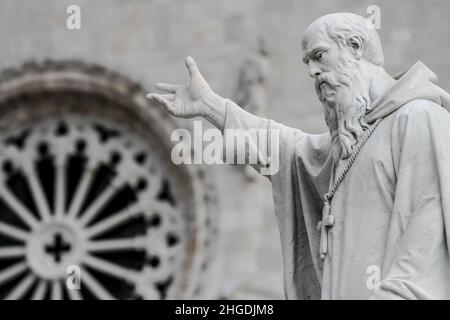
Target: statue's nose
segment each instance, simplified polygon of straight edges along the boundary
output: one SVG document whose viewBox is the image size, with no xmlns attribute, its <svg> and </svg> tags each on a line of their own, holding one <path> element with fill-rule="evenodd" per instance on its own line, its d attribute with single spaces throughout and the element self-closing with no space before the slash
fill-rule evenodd
<svg viewBox="0 0 450 320">
<path fill-rule="evenodd" d="M 308 64 L 309 69 L 309 73 L 310 77 L 315 78 L 316 78 L 321 74 L 321 70 L 320 69 L 317 65 L 317 64 L 310 60 Z"/>
</svg>

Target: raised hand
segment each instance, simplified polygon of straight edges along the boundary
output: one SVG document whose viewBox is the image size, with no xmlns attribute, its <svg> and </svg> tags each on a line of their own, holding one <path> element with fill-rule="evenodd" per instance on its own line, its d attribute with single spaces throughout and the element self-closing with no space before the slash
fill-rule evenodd
<svg viewBox="0 0 450 320">
<path fill-rule="evenodd" d="M 208 117 L 211 112 L 211 103 L 217 102 L 219 97 L 212 91 L 210 87 L 201 74 L 195 62 L 192 57 L 187 57 L 185 61 L 190 77 L 188 84 L 179 85 L 163 83 L 157 83 L 156 88 L 164 92 L 163 94 L 153 93 L 148 94 L 147 97 L 156 101 L 164 106 L 170 114 L 177 117 L 186 118 L 191 118 L 197 116 L 201 116 Z"/>
</svg>

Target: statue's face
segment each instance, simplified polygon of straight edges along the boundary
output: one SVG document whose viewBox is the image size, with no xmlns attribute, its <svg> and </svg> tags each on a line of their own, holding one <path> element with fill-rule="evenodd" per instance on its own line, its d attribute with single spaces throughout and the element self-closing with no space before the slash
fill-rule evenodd
<svg viewBox="0 0 450 320">
<path fill-rule="evenodd" d="M 346 70 L 345 61 L 349 59 L 349 54 L 346 50 L 339 47 L 335 41 L 320 33 L 318 33 L 309 39 L 305 48 L 303 60 L 308 67 L 309 75 L 314 78 L 316 91 L 321 102 L 327 101 L 331 103 L 335 101 L 337 92 L 340 87 L 339 83 L 338 83 L 332 79 L 338 79 Z"/>
<path fill-rule="evenodd" d="M 352 153 L 354 147 L 366 126 L 363 117 L 370 101 L 369 92 L 369 85 L 362 74 L 359 61 L 351 54 L 351 50 L 345 45 L 339 46 L 337 42 L 320 31 L 314 32 L 309 31 L 304 40 L 305 45 L 303 61 L 307 64 L 310 76 L 314 77 L 316 92 L 323 105 L 325 114 L 325 120 L 330 130 L 335 148 L 335 157 L 348 158 Z"/>
<path fill-rule="evenodd" d="M 335 41 L 328 41 L 321 36 L 317 36 L 309 41 L 305 47 L 303 61 L 308 67 L 309 75 L 315 79 L 315 88 L 324 94 L 332 95 L 330 84 L 324 79 L 318 77 L 324 73 L 331 72 L 335 73 L 340 61 L 340 54 L 339 49 Z"/>
</svg>

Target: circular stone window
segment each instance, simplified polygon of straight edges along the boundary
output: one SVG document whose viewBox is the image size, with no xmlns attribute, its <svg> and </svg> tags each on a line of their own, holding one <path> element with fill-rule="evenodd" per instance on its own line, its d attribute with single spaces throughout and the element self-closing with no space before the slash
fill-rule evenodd
<svg viewBox="0 0 450 320">
<path fill-rule="evenodd" d="M 214 220 L 207 215 L 215 201 L 204 174 L 183 166 L 174 166 L 170 159 L 170 133 L 175 127 L 171 117 L 146 100 L 144 92 L 135 84 L 121 76 L 98 67 L 71 62 L 50 62 L 40 65 L 30 64 L 19 70 L 5 70 L 0 86 L 0 298 L 7 299 L 176 299 L 205 297 L 214 260 L 216 232 Z"/>
</svg>

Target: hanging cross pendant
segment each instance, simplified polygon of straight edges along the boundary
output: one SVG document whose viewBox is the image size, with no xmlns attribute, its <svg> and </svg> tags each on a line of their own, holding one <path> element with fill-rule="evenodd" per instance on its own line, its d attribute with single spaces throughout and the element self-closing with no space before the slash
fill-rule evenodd
<svg viewBox="0 0 450 320">
<path fill-rule="evenodd" d="M 324 203 L 322 214 L 322 220 L 318 223 L 318 228 L 321 232 L 320 239 L 320 250 L 319 248 L 321 264 L 324 260 L 328 252 L 328 229 L 334 226 L 334 222 L 335 222 L 334 216 L 330 214 L 330 204 L 329 199 L 328 201 L 326 196 L 326 199 Z"/>
</svg>

